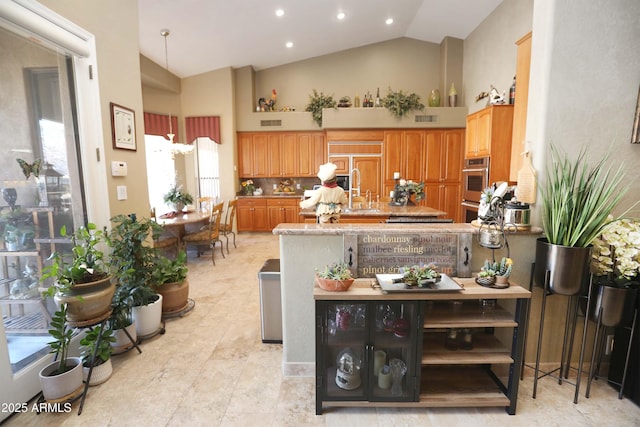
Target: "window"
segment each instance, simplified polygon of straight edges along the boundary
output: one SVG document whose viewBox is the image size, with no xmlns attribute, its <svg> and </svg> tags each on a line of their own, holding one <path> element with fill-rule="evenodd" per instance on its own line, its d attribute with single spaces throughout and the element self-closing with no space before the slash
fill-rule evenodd
<svg viewBox="0 0 640 427">
<path fill-rule="evenodd" d="M 196 141 L 197 174 L 198 174 L 199 197 L 213 197 L 217 199 L 220 197 L 220 174 L 219 163 L 218 144 L 207 137 L 199 137 Z"/>
<path fill-rule="evenodd" d="M 155 209 L 157 215 L 168 212 L 172 209 L 163 200 L 164 196 L 175 181 L 175 163 L 173 155 L 170 148 L 170 143 L 163 136 L 153 135 L 145 135 L 146 156 L 147 168 L 149 199 L 151 204 L 150 209 Z"/>
</svg>

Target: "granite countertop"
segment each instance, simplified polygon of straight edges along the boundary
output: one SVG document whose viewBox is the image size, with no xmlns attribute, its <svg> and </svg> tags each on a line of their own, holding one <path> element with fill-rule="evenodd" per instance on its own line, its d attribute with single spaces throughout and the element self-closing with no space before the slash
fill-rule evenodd
<svg viewBox="0 0 640 427">
<path fill-rule="evenodd" d="M 375 233 L 394 234 L 419 233 L 463 233 L 478 234 L 479 228 L 468 223 L 330 223 L 326 224 L 306 223 L 280 223 L 272 232 L 276 235 L 339 235 L 357 233 Z M 526 230 L 513 231 L 505 230 L 508 235 L 512 234 L 525 235 L 539 235 L 543 233 L 543 229 L 533 225 L 530 229 Z"/>
<path fill-rule="evenodd" d="M 353 216 L 364 217 L 362 216 L 373 217 L 436 217 L 446 215 L 446 212 L 438 210 L 434 208 L 422 206 L 392 206 L 387 203 L 377 203 L 373 202 L 371 208 L 367 208 L 365 203 L 354 203 L 354 209 L 343 209 L 340 215 L 346 217 Z M 304 209 L 299 213 L 304 217 L 315 217 L 315 211 L 312 209 Z"/>
</svg>

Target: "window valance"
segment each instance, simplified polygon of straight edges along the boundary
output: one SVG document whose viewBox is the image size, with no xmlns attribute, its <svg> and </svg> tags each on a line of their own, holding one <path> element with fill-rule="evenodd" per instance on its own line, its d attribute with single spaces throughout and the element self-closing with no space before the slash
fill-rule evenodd
<svg viewBox="0 0 640 427">
<path fill-rule="evenodd" d="M 166 115 L 144 112 L 144 133 L 148 135 L 154 135 L 161 136 L 168 140 L 169 140 L 168 134 L 171 132 L 178 136 L 178 122 L 177 117 L 171 115 L 171 125 L 169 119 L 170 115 Z"/>
<path fill-rule="evenodd" d="M 219 144 L 221 144 L 220 131 L 220 116 L 203 116 L 201 117 L 185 117 L 186 137 L 186 143 L 191 144 L 199 137 L 207 137 Z"/>
</svg>

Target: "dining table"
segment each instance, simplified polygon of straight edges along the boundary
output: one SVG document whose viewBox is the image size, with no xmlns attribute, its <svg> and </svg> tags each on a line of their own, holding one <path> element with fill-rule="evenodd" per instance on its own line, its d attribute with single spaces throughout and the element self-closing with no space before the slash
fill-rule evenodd
<svg viewBox="0 0 640 427">
<path fill-rule="evenodd" d="M 182 249 L 182 237 L 185 235 L 187 227 L 199 228 L 198 225 L 204 225 L 210 219 L 211 213 L 207 210 L 194 210 L 187 212 L 170 212 L 167 214 L 159 215 L 156 219 L 157 223 L 163 226 L 167 232 L 176 237 L 178 241 L 178 247 Z"/>
</svg>

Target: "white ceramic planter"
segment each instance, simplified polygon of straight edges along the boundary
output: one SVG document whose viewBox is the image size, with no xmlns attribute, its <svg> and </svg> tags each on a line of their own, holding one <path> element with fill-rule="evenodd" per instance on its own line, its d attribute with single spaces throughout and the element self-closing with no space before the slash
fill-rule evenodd
<svg viewBox="0 0 640 427">
<path fill-rule="evenodd" d="M 110 344 L 114 350 L 113 354 L 119 354 L 134 346 L 129 338 L 126 334 L 123 329 L 119 329 L 114 331 L 114 335 L 115 341 Z M 133 323 L 125 328 L 131 337 L 134 343 L 137 341 L 137 335 L 136 330 L 135 323 Z"/>
<path fill-rule="evenodd" d="M 39 372 L 39 376 L 42 388 L 44 398 L 48 401 L 60 399 L 66 396 L 70 396 L 79 389 L 81 388 L 83 380 L 82 369 L 82 360 L 78 357 L 69 357 L 67 360 L 67 366 L 73 366 L 73 368 L 62 374 L 56 375 L 51 375 L 57 370 L 59 362 L 55 361 L 47 365 Z"/>
<path fill-rule="evenodd" d="M 103 383 L 109 379 L 113 372 L 111 357 L 107 361 L 93 368 L 89 385 L 92 386 L 98 385 Z M 90 368 L 83 366 L 83 381 L 86 382 Z"/>
<path fill-rule="evenodd" d="M 162 295 L 157 295 L 160 297 L 156 301 L 146 306 L 134 307 L 132 311 L 137 334 L 141 338 L 155 334 L 160 329 L 162 314 Z"/>
</svg>

